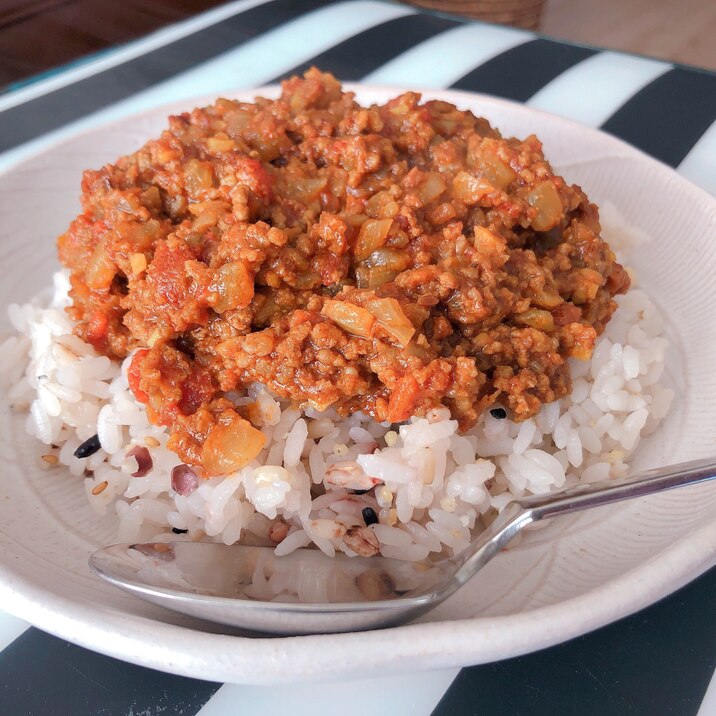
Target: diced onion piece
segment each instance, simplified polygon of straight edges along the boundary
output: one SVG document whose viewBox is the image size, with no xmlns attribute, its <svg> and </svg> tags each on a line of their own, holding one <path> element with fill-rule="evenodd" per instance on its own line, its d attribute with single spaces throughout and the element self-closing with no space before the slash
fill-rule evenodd
<svg viewBox="0 0 716 716">
<path fill-rule="evenodd" d="M 484 137 L 476 147 L 470 146 L 468 152 L 468 162 L 480 175 L 485 177 L 492 185 L 500 189 L 504 189 L 517 178 L 517 174 L 504 159 L 497 154 L 501 143 L 496 140 Z"/>
<path fill-rule="evenodd" d="M 328 178 L 326 175 L 310 178 L 301 178 L 291 182 L 286 188 L 286 192 L 289 197 L 297 201 L 304 203 L 308 203 L 316 200 L 320 198 L 321 193 L 325 188 L 328 182 Z"/>
<path fill-rule="evenodd" d="M 570 354 L 572 358 L 585 361 L 590 360 L 593 353 L 593 348 L 588 345 L 580 344 L 582 343 L 575 343 Z"/>
<path fill-rule="evenodd" d="M 411 341 L 405 348 L 405 354 L 411 356 L 416 357 L 426 364 L 430 361 L 432 357 L 430 351 L 425 346 L 421 345 L 415 341 Z"/>
<path fill-rule="evenodd" d="M 399 272 L 383 266 L 368 267 L 366 266 L 359 266 L 355 272 L 357 287 L 362 288 L 375 289 L 386 283 L 393 281 Z"/>
<path fill-rule="evenodd" d="M 504 238 L 485 227 L 480 225 L 475 225 L 473 230 L 474 234 L 474 246 L 484 252 L 500 251 L 505 249 L 506 243 Z"/>
<path fill-rule="evenodd" d="M 439 204 L 438 204 L 428 211 L 427 216 L 431 223 L 436 224 L 442 224 L 447 222 L 454 218 L 457 214 L 457 211 L 454 205 L 450 202 L 444 202 Z"/>
<path fill-rule="evenodd" d="M 192 223 L 192 229 L 196 232 L 200 232 L 217 224 L 217 216 L 212 213 L 208 212 L 198 216 Z"/>
<path fill-rule="evenodd" d="M 372 196 L 366 203 L 365 208 L 369 216 L 376 218 L 392 218 L 399 212 L 400 208 L 389 191 L 381 191 Z"/>
<path fill-rule="evenodd" d="M 393 298 L 380 298 L 368 301 L 366 305 L 370 311 L 377 319 L 380 325 L 394 337 L 403 347 L 407 346 L 415 332 L 415 327 L 403 311 L 399 302 Z"/>
<path fill-rule="evenodd" d="M 355 283 L 358 288 L 363 289 L 368 288 L 369 274 L 370 269 L 362 264 L 355 269 Z"/>
<path fill-rule="evenodd" d="M 493 191 L 494 187 L 484 177 L 476 177 L 465 171 L 461 171 L 455 177 L 453 181 L 453 190 L 456 198 L 469 206 L 477 204 L 480 200 Z"/>
<path fill-rule="evenodd" d="M 262 432 L 252 426 L 250 422 L 241 417 L 234 411 L 229 409 L 222 413 L 217 423 L 210 430 L 203 444 L 201 453 L 202 465 L 209 475 L 221 475 L 231 473 L 240 469 L 256 457 L 264 447 L 266 439 Z"/>
<path fill-rule="evenodd" d="M 602 275 L 593 269 L 587 268 L 582 268 L 575 272 L 576 284 L 572 294 L 572 303 L 579 305 L 583 304 L 589 300 L 593 300 L 596 296 L 600 287 L 604 284 L 604 279 Z"/>
<path fill-rule="evenodd" d="M 376 266 L 368 269 L 368 275 L 367 288 L 374 289 L 379 287 L 384 284 L 393 281 L 400 272 L 384 266 Z"/>
<path fill-rule="evenodd" d="M 226 263 L 215 272 L 214 279 L 209 288 L 212 293 L 211 298 L 214 310 L 219 313 L 249 305 L 254 295 L 254 284 L 252 275 L 241 261 Z"/>
<path fill-rule="evenodd" d="M 299 272 L 292 286 L 300 290 L 307 290 L 314 289 L 320 286 L 322 282 L 320 275 L 312 271 L 304 271 Z"/>
<path fill-rule="evenodd" d="M 152 185 L 150 186 L 142 192 L 141 197 L 142 204 L 146 207 L 159 211 L 162 207 L 162 200 L 160 191 L 158 187 Z"/>
<path fill-rule="evenodd" d="M 528 309 L 528 310 L 515 316 L 516 322 L 529 326 L 538 330 L 548 332 L 554 330 L 554 322 L 551 312 L 538 309 Z"/>
<path fill-rule="evenodd" d="M 345 170 L 334 167 L 328 177 L 328 181 L 327 190 L 330 195 L 334 197 L 342 196 L 345 193 L 348 176 L 347 172 Z"/>
<path fill-rule="evenodd" d="M 276 302 L 276 296 L 275 292 L 271 290 L 267 290 L 262 294 L 258 296 L 255 302 L 254 326 L 264 326 L 269 323 L 278 310 L 278 306 Z"/>
<path fill-rule="evenodd" d="M 410 260 L 406 253 L 390 248 L 379 248 L 370 255 L 363 265 L 356 269 L 356 280 L 360 288 L 376 288 L 395 279 L 397 275 L 408 267 Z"/>
<path fill-rule="evenodd" d="M 443 194 L 446 188 L 445 181 L 440 173 L 436 172 L 430 172 L 427 175 L 425 180 L 419 188 L 417 192 L 422 201 L 427 204 L 433 201 Z"/>
<path fill-rule="evenodd" d="M 239 137 L 251 122 L 252 114 L 247 111 L 240 109 L 224 114 L 224 118 L 227 134 L 233 137 Z"/>
<path fill-rule="evenodd" d="M 325 302 L 322 313 L 347 332 L 353 335 L 367 338 L 371 336 L 373 327 L 375 322 L 375 318 L 371 312 L 366 309 L 347 302 L 328 299 Z"/>
<path fill-rule="evenodd" d="M 203 162 L 196 159 L 192 159 L 187 162 L 185 169 L 185 184 L 191 195 L 195 196 L 204 191 L 210 189 L 213 185 L 213 168 L 210 162 Z"/>
<path fill-rule="evenodd" d="M 474 226 L 474 247 L 480 256 L 481 262 L 494 269 L 499 268 L 508 260 L 507 241 L 501 236 L 480 225 Z"/>
<path fill-rule="evenodd" d="M 370 267 L 382 266 L 399 272 L 405 270 L 408 266 L 410 262 L 410 258 L 405 253 L 392 248 L 379 248 L 371 253 L 365 263 Z"/>
<path fill-rule="evenodd" d="M 192 223 L 192 231 L 201 231 L 206 228 L 216 225 L 222 215 L 230 211 L 231 207 L 228 203 L 221 201 L 206 201 L 193 204 L 188 207 L 190 213 L 196 217 Z"/>
<path fill-rule="evenodd" d="M 213 154 L 220 153 L 229 152 L 235 149 L 235 141 L 227 136 L 216 135 L 207 139 L 207 148 L 209 152 Z"/>
<path fill-rule="evenodd" d="M 158 221 L 153 219 L 139 224 L 134 224 L 128 227 L 127 226 L 126 237 L 130 239 L 136 251 L 142 251 L 151 249 L 159 233 L 160 225 Z"/>
<path fill-rule="evenodd" d="M 548 290 L 542 289 L 532 300 L 533 303 L 541 308 L 552 309 L 562 304 L 564 300 L 556 291 L 547 289 Z"/>
<path fill-rule="evenodd" d="M 354 254 L 357 261 L 362 261 L 372 254 L 375 250 L 381 247 L 386 243 L 388 234 L 392 224 L 392 219 L 367 219 L 361 226 L 357 240 Z"/>
<path fill-rule="evenodd" d="M 532 227 L 537 231 L 547 231 L 557 226 L 563 215 L 563 209 L 560 197 L 553 183 L 553 182 L 546 180 L 536 185 L 525 197 L 527 202 L 532 206 L 537 209 L 537 213 L 532 222 Z"/>
<path fill-rule="evenodd" d="M 409 303 L 401 306 L 404 313 L 415 327 L 416 329 L 420 329 L 425 321 L 427 320 L 430 314 L 430 310 L 427 308 L 416 303 Z"/>
<path fill-rule="evenodd" d="M 596 336 L 596 330 L 591 326 L 587 326 L 583 324 L 575 323 L 568 327 L 573 342 L 571 347 L 570 354 L 573 357 L 580 360 L 589 360 L 593 353 Z"/>
<path fill-rule="evenodd" d="M 364 222 L 368 220 L 369 217 L 365 214 L 351 214 L 343 217 L 347 224 L 355 228 L 360 228 Z"/>
<path fill-rule="evenodd" d="M 144 272 L 147 268 L 147 260 L 145 254 L 141 253 L 132 253 L 129 258 L 132 271 L 135 276 L 138 276 Z"/>
<path fill-rule="evenodd" d="M 104 242 L 100 241 L 96 246 L 92 255 L 89 260 L 86 271 L 86 282 L 89 288 L 97 290 L 107 289 L 111 285 L 117 270 L 115 265 L 112 261 L 107 252 Z"/>
</svg>

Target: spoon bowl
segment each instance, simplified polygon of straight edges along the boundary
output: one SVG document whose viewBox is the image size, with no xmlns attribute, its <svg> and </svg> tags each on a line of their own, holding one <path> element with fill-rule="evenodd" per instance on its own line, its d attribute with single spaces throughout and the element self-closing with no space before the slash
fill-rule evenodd
<svg viewBox="0 0 716 716">
<path fill-rule="evenodd" d="M 109 582 L 153 603 L 202 619 L 261 633 L 288 635 L 355 631 L 385 627 L 415 618 L 434 606 L 435 594 L 444 591 L 455 570 L 447 568 L 448 559 L 434 565 L 407 562 L 379 557 L 353 558 L 341 554 L 331 559 L 318 550 L 302 549 L 282 557 L 275 556 L 272 547 L 263 547 L 185 542 L 112 545 L 91 555 L 91 565 L 96 573 Z M 279 594 L 271 592 L 286 585 Z"/>
<path fill-rule="evenodd" d="M 256 632 L 287 635 L 357 631 L 391 626 L 409 621 L 434 608 L 458 590 L 528 525 L 537 521 L 710 480 L 716 479 L 716 461 L 710 458 L 651 470 L 623 480 L 584 485 L 552 494 L 515 499 L 467 549 L 457 555 L 433 561 L 411 562 L 381 557 L 360 558 L 341 555 L 332 558 L 315 549 L 300 549 L 286 556 L 276 556 L 273 548 L 184 541 L 113 545 L 92 553 L 89 564 L 96 574 L 112 584 L 150 602 L 201 619 Z"/>
</svg>

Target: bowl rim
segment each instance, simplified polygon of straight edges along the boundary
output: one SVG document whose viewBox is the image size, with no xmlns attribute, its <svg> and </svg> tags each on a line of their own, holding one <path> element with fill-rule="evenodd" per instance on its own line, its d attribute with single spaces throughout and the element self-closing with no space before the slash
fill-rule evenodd
<svg viewBox="0 0 716 716">
<path fill-rule="evenodd" d="M 554 604 L 504 616 L 478 617 L 412 624 L 380 630 L 347 634 L 288 637 L 251 637 L 212 633 L 112 610 L 112 620 L 90 617 L 82 606 L 39 585 L 0 564 L 0 601 L 3 610 L 63 639 L 104 654 L 158 670 L 211 681 L 256 684 L 281 683 L 396 674 L 408 671 L 453 667 L 490 662 L 538 650 L 575 637 L 626 616 L 668 595 L 716 564 L 716 522 L 695 528 L 643 564 L 582 594 Z M 441 98 L 459 105 L 481 103 L 489 115 L 490 107 L 519 114 L 540 115 L 547 121 L 585 134 L 609 152 L 609 158 L 623 158 L 649 162 L 656 172 L 665 173 L 692 193 L 695 201 L 716 212 L 716 199 L 668 166 L 619 139 L 594 128 L 522 104 L 484 94 L 452 90 L 410 88 L 428 98 Z M 19 158 L 0 171 L 0 176 L 10 174 L 26 163 L 107 129 L 213 102 L 215 95 L 177 101 L 70 134 Z M 363 96 L 384 99 L 406 89 L 399 87 L 345 83 L 344 88 Z M 277 84 L 224 93 L 226 97 L 246 99 L 278 92 Z M 371 654 L 372 662 L 351 667 L 352 655 Z M 325 648 L 339 639 L 344 656 L 336 659 L 335 648 Z"/>
</svg>

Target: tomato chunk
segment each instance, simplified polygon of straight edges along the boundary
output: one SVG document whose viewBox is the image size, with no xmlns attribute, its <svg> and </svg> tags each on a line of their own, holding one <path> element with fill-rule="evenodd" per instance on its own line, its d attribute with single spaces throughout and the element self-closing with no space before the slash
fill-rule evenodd
<svg viewBox="0 0 716 716">
<path fill-rule="evenodd" d="M 149 398 L 148 394 L 140 388 L 141 374 L 141 365 L 143 360 L 148 353 L 148 349 L 141 349 L 135 353 L 130 363 L 127 376 L 130 389 L 137 401 L 144 404 L 148 402 Z"/>
<path fill-rule="evenodd" d="M 391 394 L 388 407 L 388 418 L 390 422 L 403 422 L 409 418 L 420 396 L 420 386 L 413 376 L 408 374 L 402 377 Z"/>
</svg>

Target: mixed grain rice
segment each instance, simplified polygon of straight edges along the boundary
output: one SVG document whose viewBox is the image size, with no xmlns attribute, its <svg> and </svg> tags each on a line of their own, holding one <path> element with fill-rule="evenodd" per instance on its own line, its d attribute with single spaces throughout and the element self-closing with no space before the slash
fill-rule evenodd
<svg viewBox="0 0 716 716">
<path fill-rule="evenodd" d="M 231 396 L 239 404 L 256 401 L 263 419 L 266 446 L 257 459 L 234 475 L 190 481 L 180 494 L 172 488 L 172 472 L 180 460 L 166 448 L 167 431 L 151 424 L 127 387 L 126 369 L 131 356 L 121 365 L 95 353 L 91 346 L 72 334 L 72 325 L 63 310 L 67 304 L 68 276 L 60 271 L 54 275 L 54 297 L 8 308 L 15 334 L 0 344 L 0 378 L 12 407 L 28 411 L 26 429 L 42 443 L 38 459 L 49 470 L 64 466 L 81 482 L 94 511 L 118 516 L 117 540 L 182 539 L 275 544 L 278 555 L 313 544 L 326 553 L 371 554 L 420 561 L 431 555 L 458 552 L 467 546 L 473 532 L 487 525 L 515 496 L 544 493 L 562 487 L 622 476 L 642 436 L 654 431 L 670 407 L 673 391 L 660 385 L 667 343 L 658 311 L 643 290 L 633 289 L 617 299 L 619 307 L 588 362 L 572 361 L 573 390 L 569 397 L 543 407 L 535 418 L 514 424 L 501 408 L 486 413 L 469 433 L 461 434 L 445 408 L 401 425 L 379 424 L 360 414 L 341 419 L 331 411 L 298 410 L 273 398 L 261 385 L 253 385 L 246 395 Z M 79 447 L 96 435 L 100 447 L 86 458 L 74 457 Z"/>
</svg>

